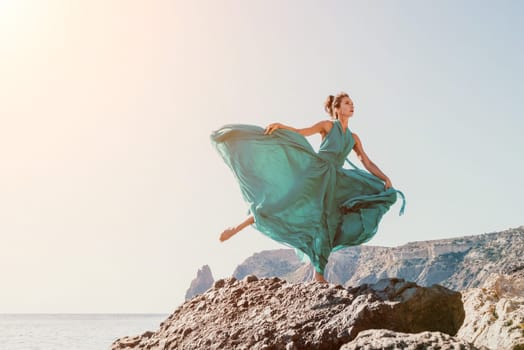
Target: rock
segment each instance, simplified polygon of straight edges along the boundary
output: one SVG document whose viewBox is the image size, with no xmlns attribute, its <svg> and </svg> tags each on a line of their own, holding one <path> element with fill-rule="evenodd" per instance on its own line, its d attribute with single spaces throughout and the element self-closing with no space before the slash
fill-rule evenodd
<svg viewBox="0 0 524 350">
<path fill-rule="evenodd" d="M 461 294 L 437 285 L 430 287 L 421 287 L 412 282 L 407 282 L 401 279 L 384 279 L 372 285 L 365 284 L 355 288 L 348 289 L 349 293 L 360 295 L 375 295 L 380 301 L 385 300 L 397 302 L 394 313 L 386 309 L 390 306 L 386 303 L 366 301 L 373 312 L 368 312 L 361 315 L 350 331 L 356 334 L 365 329 L 381 328 L 410 333 L 416 333 L 424 331 L 440 331 L 454 336 L 464 321 L 465 313 L 461 300 Z"/>
<path fill-rule="evenodd" d="M 209 265 L 205 265 L 200 269 L 198 270 L 196 278 L 192 281 L 189 288 L 186 292 L 185 299 L 187 300 L 192 298 L 197 295 L 202 293 L 209 289 L 213 285 L 214 281 Z"/>
<path fill-rule="evenodd" d="M 466 317 L 463 325 L 458 332 L 458 336 L 478 346 L 484 346 L 490 349 L 515 349 L 519 348 L 524 349 L 524 270 L 518 269 L 513 275 L 491 274 L 481 288 L 474 288 L 463 292 L 463 300 L 466 313 Z"/>
<path fill-rule="evenodd" d="M 249 275 L 247 276 L 242 280 L 247 283 L 258 281 L 258 278 L 254 275 Z"/>
<path fill-rule="evenodd" d="M 339 350 L 359 350 L 363 349 L 368 350 L 401 349 L 409 350 L 428 349 L 452 349 L 473 350 L 478 349 L 471 344 L 458 338 L 439 332 L 423 332 L 415 334 L 410 334 L 381 329 L 373 329 L 360 332 L 354 340 L 342 346 Z"/>
<path fill-rule="evenodd" d="M 409 333 L 427 331 L 456 333 L 464 317 L 460 293 L 454 292 L 440 286 L 424 287 L 399 279 L 385 279 L 375 284 L 346 289 L 340 286 L 312 282 L 292 284 L 277 278 L 259 278 L 248 276 L 241 280 L 226 279 L 215 282 L 216 287 L 187 301 L 165 320 L 153 335 L 121 338 L 112 344 L 111 349 L 298 349 L 337 349 L 356 338 L 359 333 L 372 328 L 380 328 Z"/>
<path fill-rule="evenodd" d="M 225 286 L 225 281 L 224 279 L 220 279 L 216 281 L 215 281 L 213 285 L 214 290 L 215 289 L 219 289 Z"/>
</svg>

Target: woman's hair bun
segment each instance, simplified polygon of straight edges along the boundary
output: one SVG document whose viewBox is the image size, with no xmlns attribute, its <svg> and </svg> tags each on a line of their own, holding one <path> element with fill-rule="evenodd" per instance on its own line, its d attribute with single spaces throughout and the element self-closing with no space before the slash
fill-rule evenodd
<svg viewBox="0 0 524 350">
<path fill-rule="evenodd" d="M 326 100 L 324 104 L 324 108 L 327 113 L 331 116 L 333 116 L 333 102 L 335 98 L 333 95 L 329 95 Z"/>
</svg>

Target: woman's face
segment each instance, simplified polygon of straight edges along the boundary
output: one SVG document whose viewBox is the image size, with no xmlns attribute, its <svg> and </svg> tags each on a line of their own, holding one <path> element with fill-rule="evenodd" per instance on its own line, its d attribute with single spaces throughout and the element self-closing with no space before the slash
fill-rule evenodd
<svg viewBox="0 0 524 350">
<path fill-rule="evenodd" d="M 353 101 L 348 97 L 343 97 L 338 112 L 339 116 L 346 116 L 350 117 L 352 116 L 354 112 L 354 108 Z"/>
</svg>

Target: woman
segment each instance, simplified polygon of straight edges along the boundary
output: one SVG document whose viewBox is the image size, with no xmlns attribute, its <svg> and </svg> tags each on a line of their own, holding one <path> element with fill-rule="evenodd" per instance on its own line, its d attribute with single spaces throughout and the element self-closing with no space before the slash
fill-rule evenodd
<svg viewBox="0 0 524 350">
<path fill-rule="evenodd" d="M 308 257 L 315 269 L 314 280 L 327 283 L 323 275 L 330 253 L 345 247 L 361 244 L 371 239 L 375 234 L 382 216 L 396 200 L 396 192 L 402 195 L 403 203 L 400 214 L 403 213 L 405 202 L 403 194 L 392 187 L 391 181 L 365 154 L 360 138 L 348 128 L 349 118 L 353 116 L 354 106 L 349 96 L 342 92 L 335 96 L 330 95 L 325 103 L 325 110 L 333 119 L 321 121 L 308 128 L 298 129 L 278 123 L 271 124 L 264 129 L 256 126 L 235 124 L 225 126 L 211 135 L 212 142 L 235 175 L 240 186 L 244 198 L 249 204 L 251 215 L 239 225 L 223 230 L 219 239 L 225 241 L 249 225 L 253 225 L 258 230 L 273 239 L 294 248 L 301 259 Z M 322 141 L 317 154 L 305 138 L 316 133 L 321 135 Z M 369 173 L 354 166 L 346 157 L 352 148 Z M 344 161 L 348 162 L 354 169 L 343 169 Z"/>
</svg>

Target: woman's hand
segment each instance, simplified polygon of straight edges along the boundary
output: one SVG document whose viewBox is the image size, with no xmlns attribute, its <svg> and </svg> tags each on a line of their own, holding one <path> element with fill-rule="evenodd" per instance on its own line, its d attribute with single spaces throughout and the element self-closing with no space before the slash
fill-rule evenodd
<svg viewBox="0 0 524 350">
<path fill-rule="evenodd" d="M 283 127 L 283 124 L 279 123 L 272 123 L 267 126 L 264 132 L 265 135 L 269 135 L 274 131 L 278 129 Z"/>
<path fill-rule="evenodd" d="M 385 181 L 385 190 L 386 190 L 392 187 L 392 184 L 389 178 Z"/>
</svg>

